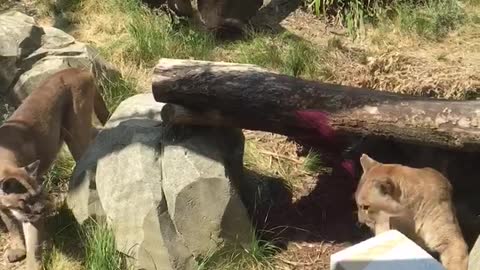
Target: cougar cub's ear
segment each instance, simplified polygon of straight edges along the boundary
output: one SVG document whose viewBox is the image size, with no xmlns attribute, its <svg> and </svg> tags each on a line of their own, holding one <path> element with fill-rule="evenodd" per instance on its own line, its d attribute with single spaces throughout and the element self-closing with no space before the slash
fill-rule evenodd
<svg viewBox="0 0 480 270">
<path fill-rule="evenodd" d="M 40 160 L 37 160 L 33 162 L 25 167 L 24 168 L 30 177 L 36 179 L 38 174 L 38 170 L 40 162 Z"/>
<path fill-rule="evenodd" d="M 376 165 L 380 164 L 380 163 L 370 157 L 366 154 L 362 154 L 361 158 L 360 156 L 360 161 L 363 171 L 366 172 L 371 168 Z"/>
</svg>

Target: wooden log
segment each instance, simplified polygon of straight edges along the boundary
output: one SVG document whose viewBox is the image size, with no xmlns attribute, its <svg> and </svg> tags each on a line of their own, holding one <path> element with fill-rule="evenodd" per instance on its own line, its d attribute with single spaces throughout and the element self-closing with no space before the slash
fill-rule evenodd
<svg viewBox="0 0 480 270">
<path fill-rule="evenodd" d="M 161 59 L 153 72 L 152 92 L 156 101 L 174 104 L 178 106 L 166 106 L 165 120 L 175 123 L 238 127 L 246 129 L 267 131 L 291 136 L 308 141 L 318 141 L 328 146 L 336 143 L 338 138 L 347 135 L 361 136 L 365 135 L 385 137 L 402 142 L 427 145 L 465 151 L 480 151 L 480 101 L 458 101 L 426 98 L 331 84 L 305 80 L 268 71 L 253 65 L 189 60 Z"/>
</svg>

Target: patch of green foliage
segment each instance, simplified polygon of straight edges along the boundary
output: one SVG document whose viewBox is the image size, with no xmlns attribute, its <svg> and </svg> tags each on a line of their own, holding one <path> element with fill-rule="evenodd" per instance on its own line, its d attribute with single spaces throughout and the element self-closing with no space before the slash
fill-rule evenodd
<svg viewBox="0 0 480 270">
<path fill-rule="evenodd" d="M 457 28 L 465 22 L 466 15 L 458 0 L 432 0 L 418 1 L 414 2 L 410 0 L 390 1 L 382 0 L 378 1 L 352 0 L 305 0 L 306 6 L 318 16 L 322 16 L 326 18 L 334 18 L 341 22 L 347 29 L 349 34 L 354 37 L 358 36 L 361 31 L 365 29 L 365 23 L 369 22 L 374 24 L 391 21 L 397 21 L 400 27 L 404 31 L 414 33 L 422 37 L 429 39 L 438 40 L 445 37 L 449 32 Z"/>
<path fill-rule="evenodd" d="M 84 226 L 83 230 L 83 235 L 85 250 L 85 263 L 86 269 L 99 270 L 113 270 L 126 269 L 124 258 L 116 249 L 115 240 L 113 232 L 105 223 L 100 223 L 92 222 Z"/>
<path fill-rule="evenodd" d="M 305 170 L 310 173 L 318 173 L 322 169 L 323 165 L 320 154 L 312 150 L 311 150 L 306 157 L 303 164 Z"/>
<path fill-rule="evenodd" d="M 113 112 L 123 100 L 136 94 L 136 83 L 135 79 L 131 78 L 126 78 L 118 74 L 111 74 L 110 76 L 102 75 L 101 76 L 99 81 L 99 85 L 101 89 L 102 96 L 110 112 Z"/>
<path fill-rule="evenodd" d="M 419 6 L 407 3 L 398 5 L 396 8 L 397 18 L 398 23 L 401 29 L 406 32 L 413 32 L 422 37 L 432 40 L 439 40 L 447 36 L 450 31 L 457 29 L 460 25 L 464 23 L 467 17 L 463 10 L 455 0 L 429 0 L 423 5 Z"/>
<path fill-rule="evenodd" d="M 322 50 L 299 38 L 287 33 L 279 35 L 273 35 L 250 32 L 248 42 L 241 41 L 234 44 L 229 48 L 233 51 L 235 62 L 254 64 L 268 69 L 280 71 L 281 73 L 297 77 L 316 78 L 322 77 L 322 66 L 319 64 L 326 53 Z"/>
<path fill-rule="evenodd" d="M 201 59 L 208 59 L 216 45 L 213 35 L 195 29 L 190 25 L 184 22 L 176 23 L 171 23 L 167 15 L 155 12 L 144 7 L 136 0 L 128 0 L 121 4 L 122 11 L 127 14 L 130 19 L 127 29 L 130 38 L 131 38 L 129 53 L 136 62 L 151 64 L 163 57 L 167 58 L 190 59 L 188 58 Z"/>
<path fill-rule="evenodd" d="M 252 269 L 261 270 L 272 270 L 276 269 L 272 261 L 274 255 L 279 252 L 279 248 L 267 241 L 260 239 L 254 235 L 251 242 L 250 246 L 242 247 L 239 245 L 230 245 L 213 252 L 208 256 L 204 258 L 199 258 L 199 266 L 198 270 L 221 270 L 225 269 L 236 270 Z"/>
</svg>

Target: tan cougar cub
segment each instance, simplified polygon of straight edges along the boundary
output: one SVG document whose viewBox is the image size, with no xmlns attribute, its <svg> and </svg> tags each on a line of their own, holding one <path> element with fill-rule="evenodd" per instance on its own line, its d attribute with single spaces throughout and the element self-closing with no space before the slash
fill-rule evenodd
<svg viewBox="0 0 480 270">
<path fill-rule="evenodd" d="M 413 168 L 396 164 L 383 164 L 363 154 L 360 159 L 363 173 L 355 193 L 355 198 L 358 209 L 358 216 L 359 222 L 364 223 L 377 234 L 390 229 L 397 229 L 426 249 L 439 253 L 441 262 L 447 270 L 467 270 L 468 264 L 468 248 L 464 240 L 455 214 L 455 210 L 452 201 L 452 187 L 448 180 L 439 172 L 430 168 Z"/>
</svg>

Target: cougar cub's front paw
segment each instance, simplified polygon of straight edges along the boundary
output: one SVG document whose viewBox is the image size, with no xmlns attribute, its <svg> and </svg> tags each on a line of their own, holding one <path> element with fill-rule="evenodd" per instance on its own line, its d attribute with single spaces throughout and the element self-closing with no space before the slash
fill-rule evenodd
<svg viewBox="0 0 480 270">
<path fill-rule="evenodd" d="M 28 260 L 28 258 L 27 257 L 26 269 L 29 270 L 40 270 L 42 269 L 41 262 L 37 260 Z"/>
<path fill-rule="evenodd" d="M 22 249 L 7 249 L 6 254 L 8 261 L 11 263 L 17 262 L 22 260 L 25 259 L 26 255 L 26 250 Z"/>
</svg>

